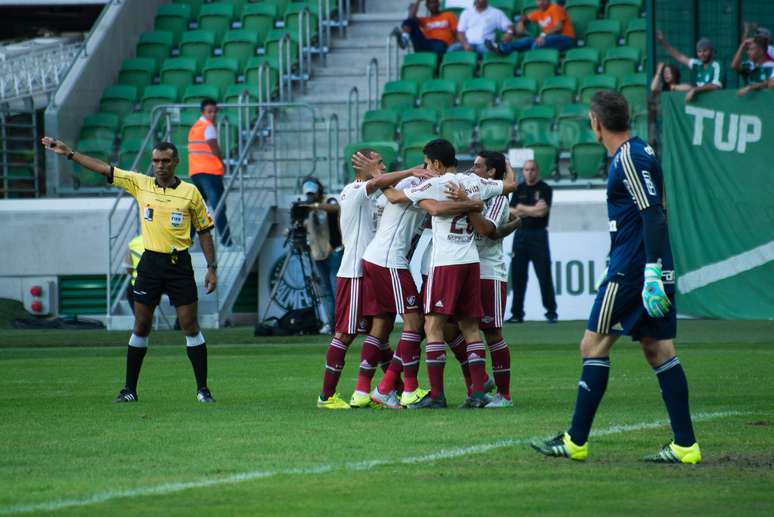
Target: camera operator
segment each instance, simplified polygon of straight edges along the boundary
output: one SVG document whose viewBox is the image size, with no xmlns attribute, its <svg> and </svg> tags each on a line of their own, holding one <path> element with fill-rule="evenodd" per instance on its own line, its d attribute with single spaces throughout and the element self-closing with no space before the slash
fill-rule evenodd
<svg viewBox="0 0 774 517">
<path fill-rule="evenodd" d="M 307 177 L 302 184 L 302 192 L 306 203 L 300 204 L 310 209 L 304 222 L 307 232 L 307 236 L 312 258 L 315 262 L 319 275 L 322 297 L 325 311 L 328 316 L 328 321 L 320 333 L 326 333 L 331 331 L 334 316 L 336 275 L 342 259 L 343 250 L 341 234 L 339 226 L 339 206 L 337 200 L 332 197 L 326 197 L 323 185 L 315 177 Z"/>
</svg>

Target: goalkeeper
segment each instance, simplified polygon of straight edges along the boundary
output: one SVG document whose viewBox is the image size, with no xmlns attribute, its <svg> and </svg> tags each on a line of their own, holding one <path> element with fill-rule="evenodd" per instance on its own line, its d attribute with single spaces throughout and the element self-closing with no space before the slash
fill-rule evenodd
<svg viewBox="0 0 774 517">
<path fill-rule="evenodd" d="M 638 137 L 629 137 L 629 107 L 623 96 L 616 91 L 600 91 L 592 99 L 590 114 L 591 127 L 598 141 L 604 145 L 612 157 L 608 173 L 607 202 L 611 245 L 608 271 L 600 286 L 580 347 L 583 363 L 575 409 L 569 429 L 551 440 L 533 443 L 533 447 L 545 455 L 584 460 L 588 454 L 588 439 L 594 416 L 606 389 L 610 367 L 610 350 L 620 335 L 628 335 L 640 345 L 658 380 L 674 434 L 673 440 L 645 460 L 670 463 L 697 463 L 702 457 L 694 435 L 689 408 L 687 379 L 675 351 L 673 340 L 676 334 L 676 313 L 674 305 L 675 276 L 663 200 L 663 179 L 660 165 L 651 147 Z"/>
</svg>

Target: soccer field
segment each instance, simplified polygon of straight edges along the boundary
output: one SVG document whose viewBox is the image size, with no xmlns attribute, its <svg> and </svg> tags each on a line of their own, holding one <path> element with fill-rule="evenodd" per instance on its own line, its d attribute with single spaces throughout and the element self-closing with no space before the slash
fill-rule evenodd
<svg viewBox="0 0 774 517">
<path fill-rule="evenodd" d="M 179 333 L 155 332 L 139 384 L 139 404 L 111 404 L 123 381 L 126 333 L 0 331 L 0 514 L 51 511 L 67 514 L 157 514 L 161 515 L 266 514 L 480 515 L 537 513 L 704 514 L 772 515 L 774 507 L 774 322 L 687 321 L 680 324 L 678 350 L 690 382 L 692 411 L 705 462 L 695 466 L 646 464 L 638 460 L 671 439 L 656 379 L 635 344 L 622 339 L 614 350 L 608 391 L 596 419 L 587 463 L 546 458 L 529 449 L 528 440 L 565 430 L 572 411 L 580 368 L 577 346 L 583 323 L 509 325 L 505 333 L 512 350 L 512 391 L 516 408 L 505 410 L 458 410 L 464 396 L 459 367 L 450 354 L 446 375 L 450 409 L 441 411 L 319 410 L 314 405 L 320 388 L 326 343 L 324 337 L 254 340 L 248 327 L 208 332 L 211 385 L 217 404 L 197 404 L 193 378 Z M 347 399 L 354 388 L 360 341 L 349 353 L 339 392 Z M 426 386 L 424 365 L 419 380 Z"/>
</svg>

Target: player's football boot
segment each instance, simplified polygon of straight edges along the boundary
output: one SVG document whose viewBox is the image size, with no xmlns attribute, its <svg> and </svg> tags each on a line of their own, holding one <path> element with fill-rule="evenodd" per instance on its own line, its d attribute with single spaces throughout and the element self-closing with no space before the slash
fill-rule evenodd
<svg viewBox="0 0 774 517">
<path fill-rule="evenodd" d="M 442 409 L 447 408 L 447 402 L 443 393 L 442 393 L 435 399 L 432 398 L 429 392 L 427 392 L 422 399 L 415 403 L 411 404 L 406 407 L 409 409 Z"/>
<path fill-rule="evenodd" d="M 207 387 L 202 387 L 204 388 L 199 389 L 197 393 L 197 401 L 204 403 L 214 403 L 215 401 L 210 391 Z"/>
<path fill-rule="evenodd" d="M 655 454 L 644 457 L 643 460 L 648 462 L 665 463 L 672 463 L 695 464 L 701 462 L 701 452 L 698 443 L 695 443 L 689 447 L 682 447 L 672 442 L 666 444 Z"/>
<path fill-rule="evenodd" d="M 322 396 L 319 396 L 317 402 L 317 407 L 324 409 L 350 409 L 350 405 L 346 401 L 342 399 L 337 392 L 326 399 L 322 399 Z"/>
<path fill-rule="evenodd" d="M 139 401 L 138 400 L 137 393 L 134 391 L 127 388 L 122 388 L 113 403 L 135 402 Z"/>
<path fill-rule="evenodd" d="M 397 409 L 403 409 L 397 396 L 395 390 L 392 391 L 388 394 L 383 394 L 379 392 L 378 388 L 374 388 L 371 393 L 372 407 L 376 408 Z"/>
<path fill-rule="evenodd" d="M 494 391 L 496 387 L 496 385 L 494 381 L 490 376 L 484 384 L 484 393 L 490 393 Z"/>
<path fill-rule="evenodd" d="M 513 407 L 513 401 L 505 397 L 498 393 L 497 392 L 484 407 L 487 408 L 509 408 Z"/>
<path fill-rule="evenodd" d="M 537 451 L 547 456 L 560 457 L 566 457 L 578 461 L 585 461 L 588 455 L 588 442 L 580 446 L 572 442 L 570 435 L 566 432 L 562 432 L 552 439 L 545 441 L 540 441 L 532 442 L 531 445 Z"/>
<path fill-rule="evenodd" d="M 494 398 L 486 395 L 488 394 L 481 394 L 479 395 L 472 395 L 466 398 L 466 399 L 459 407 L 460 409 L 477 408 L 483 408 Z"/>
<path fill-rule="evenodd" d="M 369 393 L 358 391 L 354 391 L 349 403 L 352 408 L 365 408 L 370 407 L 371 403 L 371 397 Z"/>
<path fill-rule="evenodd" d="M 423 399 L 428 393 L 428 391 L 418 387 L 415 391 L 411 392 L 403 392 L 400 397 L 400 404 L 405 407 L 417 403 Z"/>
</svg>

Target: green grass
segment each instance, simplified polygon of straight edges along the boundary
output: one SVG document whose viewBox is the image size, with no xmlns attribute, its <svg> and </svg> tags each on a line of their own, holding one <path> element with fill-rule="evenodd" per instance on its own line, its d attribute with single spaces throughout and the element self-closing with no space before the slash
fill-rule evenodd
<svg viewBox="0 0 774 517">
<path fill-rule="evenodd" d="M 622 339 L 614 352 L 609 387 L 594 426 L 607 431 L 615 426 L 662 422 L 656 429 L 624 430 L 592 439 L 590 460 L 582 464 L 540 457 L 524 444 L 528 438 L 551 435 L 566 426 L 572 411 L 579 370 L 577 342 L 582 332 L 582 323 L 509 325 L 506 335 L 512 351 L 514 410 L 450 410 L 431 412 L 358 410 L 330 412 L 313 407 L 320 387 L 326 342 L 321 338 L 254 339 L 247 327 L 206 332 L 210 353 L 210 385 L 218 403 L 208 406 L 195 403 L 193 379 L 179 333 L 155 332 L 140 379 L 139 404 L 115 405 L 110 403 L 123 381 L 125 332 L 0 331 L 0 511 L 57 508 L 61 500 L 97 500 L 60 509 L 64 514 L 156 514 L 160 515 L 372 513 L 378 515 L 478 515 L 531 513 L 710 514 L 770 515 L 774 509 L 774 375 L 774 322 L 687 321 L 680 324 L 679 354 L 688 374 L 697 432 L 706 461 L 696 467 L 646 464 L 637 461 L 670 438 L 656 379 L 635 344 Z M 204 480 L 223 481 L 248 472 L 246 480 L 151 495 L 146 488 Z M 459 367 L 450 354 L 446 377 L 449 402 L 456 406 L 464 397 Z M 351 350 L 339 390 L 347 398 L 353 390 L 360 345 Z M 458 449 L 499 442 L 500 446 L 462 454 Z M 115 497 L 138 488 L 143 495 Z M 443 450 L 455 457 L 426 457 Z M 364 467 L 372 459 L 385 463 Z"/>
</svg>

